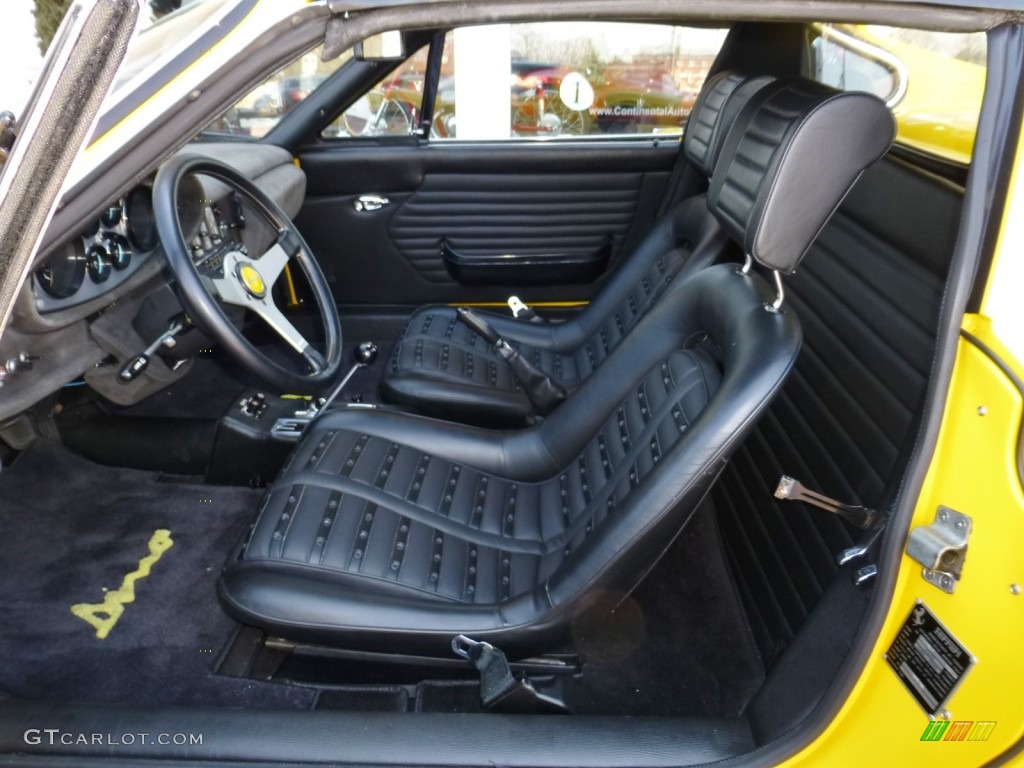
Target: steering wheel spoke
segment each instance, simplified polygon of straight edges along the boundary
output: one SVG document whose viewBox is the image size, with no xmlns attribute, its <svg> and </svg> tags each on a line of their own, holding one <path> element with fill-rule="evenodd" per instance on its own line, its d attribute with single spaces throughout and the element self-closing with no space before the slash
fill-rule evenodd
<svg viewBox="0 0 1024 768">
<path fill-rule="evenodd" d="M 271 290 L 290 260 L 297 253 L 291 251 L 288 246 L 292 245 L 284 240 L 280 240 L 272 246 L 258 259 L 251 262 L 258 270 L 263 279 Z"/>
<path fill-rule="evenodd" d="M 312 346 L 277 306 L 270 297 L 250 303 L 249 308 L 256 314 L 292 348 L 306 359 L 314 373 L 322 371 L 326 364 L 323 358 Z"/>
</svg>

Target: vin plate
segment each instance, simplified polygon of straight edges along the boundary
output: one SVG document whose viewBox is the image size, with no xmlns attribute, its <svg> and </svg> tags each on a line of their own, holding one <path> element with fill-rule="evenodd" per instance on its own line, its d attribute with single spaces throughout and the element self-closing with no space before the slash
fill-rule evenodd
<svg viewBox="0 0 1024 768">
<path fill-rule="evenodd" d="M 911 694 L 928 714 L 935 715 L 941 710 L 976 660 L 934 616 L 922 601 L 918 600 L 908 616 L 884 657 Z"/>
</svg>

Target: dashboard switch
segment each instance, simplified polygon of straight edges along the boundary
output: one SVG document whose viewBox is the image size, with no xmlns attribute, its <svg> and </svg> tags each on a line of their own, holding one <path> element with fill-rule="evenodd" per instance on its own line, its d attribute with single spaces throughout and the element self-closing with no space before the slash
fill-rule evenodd
<svg viewBox="0 0 1024 768">
<path fill-rule="evenodd" d="M 243 399 L 238 405 L 242 414 L 255 419 L 261 418 L 268 407 L 268 403 L 265 394 L 261 392 Z"/>
</svg>

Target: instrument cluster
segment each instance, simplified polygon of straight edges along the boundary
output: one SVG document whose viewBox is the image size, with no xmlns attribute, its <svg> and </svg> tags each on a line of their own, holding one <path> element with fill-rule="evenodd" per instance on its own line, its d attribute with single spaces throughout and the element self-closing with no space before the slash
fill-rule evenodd
<svg viewBox="0 0 1024 768">
<path fill-rule="evenodd" d="M 136 187 L 124 197 L 110 204 L 90 227 L 50 256 L 34 273 L 33 290 L 37 310 L 42 313 L 54 311 L 84 303 L 105 293 L 125 281 L 159 244 L 153 208 L 151 186 L 143 184 Z"/>
</svg>

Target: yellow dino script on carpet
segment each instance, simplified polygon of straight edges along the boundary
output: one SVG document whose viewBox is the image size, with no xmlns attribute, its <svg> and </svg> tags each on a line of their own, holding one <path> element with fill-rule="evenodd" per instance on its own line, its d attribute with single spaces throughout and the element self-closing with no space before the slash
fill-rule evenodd
<svg viewBox="0 0 1024 768">
<path fill-rule="evenodd" d="M 149 554 L 142 558 L 137 569 L 125 576 L 120 587 L 116 590 L 106 592 L 103 602 L 96 604 L 81 603 L 71 606 L 71 613 L 93 626 L 96 630 L 96 637 L 101 640 L 105 639 L 123 614 L 125 604 L 133 602 L 135 598 L 135 582 L 149 575 L 152 567 L 174 543 L 169 530 L 157 529 L 148 542 Z"/>
</svg>

